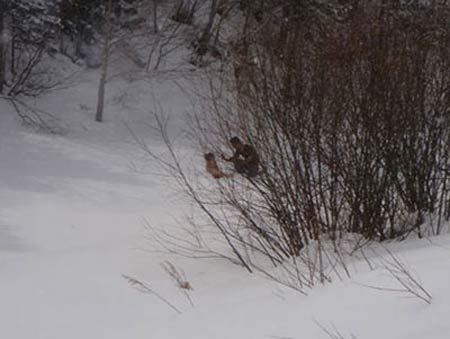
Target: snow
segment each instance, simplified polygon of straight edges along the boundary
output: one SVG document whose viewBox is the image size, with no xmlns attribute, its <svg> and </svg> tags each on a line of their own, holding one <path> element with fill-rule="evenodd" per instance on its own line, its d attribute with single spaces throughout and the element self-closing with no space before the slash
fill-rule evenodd
<svg viewBox="0 0 450 339">
<path fill-rule="evenodd" d="M 351 264 L 352 277 L 313 288 L 305 296 L 220 259 L 196 260 L 155 252 L 147 239 L 143 219 L 159 227 L 178 227 L 174 220 L 181 220 L 189 204 L 178 196 L 155 171 L 156 167 L 132 141 L 127 125 L 158 151 L 162 146 L 146 125 L 155 106 L 155 97 L 171 116 L 174 131 L 183 128 L 185 111 L 191 106 L 191 97 L 171 80 L 158 77 L 134 81 L 118 78 L 108 84 L 105 124 L 93 123 L 98 73 L 90 70 L 81 72 L 74 86 L 47 94 L 33 104 L 58 116 L 67 133 L 60 135 L 47 135 L 22 126 L 7 102 L 0 101 L 0 314 L 1 338 L 16 339 L 129 339 L 150 338 L 165 339 L 188 338 L 198 339 L 261 338 L 329 338 L 321 326 L 332 332 L 339 331 L 344 338 L 444 339 L 449 337 L 450 324 L 447 320 L 450 309 L 450 236 L 388 244 L 388 248 L 403 259 L 433 297 L 430 306 L 416 298 L 405 298 L 399 293 L 373 289 L 364 286 L 400 288 L 380 265 L 372 271 L 361 259 Z M 188 292 L 193 301 L 193 306 L 160 265 L 167 260 L 183 270 L 193 290 Z M 138 292 L 122 275 L 129 276 L 145 283 L 156 293 L 177 307 L 182 313 L 178 314 L 154 295 Z M 378 249 L 372 260 L 376 263 L 384 252 Z M 185 86 L 195 80 L 178 79 Z"/>
</svg>

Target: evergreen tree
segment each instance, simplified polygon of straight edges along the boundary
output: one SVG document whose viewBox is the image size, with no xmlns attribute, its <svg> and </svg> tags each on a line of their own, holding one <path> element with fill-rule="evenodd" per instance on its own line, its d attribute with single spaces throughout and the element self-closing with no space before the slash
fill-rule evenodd
<svg viewBox="0 0 450 339">
<path fill-rule="evenodd" d="M 40 44 L 48 41 L 55 37 L 59 29 L 60 21 L 57 6 L 55 1 L 47 0 L 10 0 L 8 10 L 11 21 L 11 27 L 13 31 L 13 37 L 14 39 L 26 44 Z"/>
<path fill-rule="evenodd" d="M 75 43 L 75 55 L 82 58 L 81 47 L 83 43 L 91 44 L 103 35 L 108 2 L 104 0 L 62 0 L 59 4 L 59 8 L 62 31 L 65 35 L 71 38 Z M 122 28 L 131 28 L 142 21 L 138 8 L 142 0 L 112 0 L 111 7 L 112 5 L 112 24 L 116 30 Z"/>
<path fill-rule="evenodd" d="M 75 42 L 75 56 L 80 57 L 81 56 L 81 49 L 82 43 L 92 43 L 95 37 L 95 33 L 103 19 L 103 14 L 104 8 L 102 0 L 64 0 L 60 3 L 59 7 L 61 22 L 62 32 L 69 37 Z"/>
</svg>

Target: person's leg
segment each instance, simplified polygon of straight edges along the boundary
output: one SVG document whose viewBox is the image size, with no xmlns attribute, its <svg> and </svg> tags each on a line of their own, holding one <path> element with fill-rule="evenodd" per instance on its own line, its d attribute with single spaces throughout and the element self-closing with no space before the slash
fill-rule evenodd
<svg viewBox="0 0 450 339">
<path fill-rule="evenodd" d="M 244 174 L 246 173 L 246 165 L 239 160 L 237 160 L 234 162 L 234 166 L 237 173 Z"/>
<path fill-rule="evenodd" d="M 257 176 L 259 171 L 258 166 L 251 165 L 247 165 L 245 170 L 246 174 L 249 178 L 253 178 Z"/>
</svg>

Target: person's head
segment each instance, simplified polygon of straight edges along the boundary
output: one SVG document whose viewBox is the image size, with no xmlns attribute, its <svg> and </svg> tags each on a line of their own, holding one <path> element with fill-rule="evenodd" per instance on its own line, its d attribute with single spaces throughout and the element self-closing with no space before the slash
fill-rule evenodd
<svg viewBox="0 0 450 339">
<path fill-rule="evenodd" d="M 204 157 L 206 161 L 207 161 L 215 160 L 214 154 L 212 153 L 208 153 L 204 154 Z"/>
<path fill-rule="evenodd" d="M 233 148 L 237 150 L 241 150 L 244 146 L 244 145 L 240 139 L 237 137 L 235 136 L 230 139 L 230 142 Z"/>
</svg>

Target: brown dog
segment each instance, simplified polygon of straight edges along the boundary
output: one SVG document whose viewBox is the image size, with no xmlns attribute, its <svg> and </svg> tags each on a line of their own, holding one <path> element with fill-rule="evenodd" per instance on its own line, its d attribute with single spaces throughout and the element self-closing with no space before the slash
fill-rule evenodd
<svg viewBox="0 0 450 339">
<path fill-rule="evenodd" d="M 231 176 L 228 174 L 223 173 L 218 167 L 217 163 L 213 154 L 211 153 L 205 153 L 204 157 L 206 161 L 206 171 L 212 175 L 214 179 L 225 178 L 223 177 L 227 178 Z"/>
</svg>

